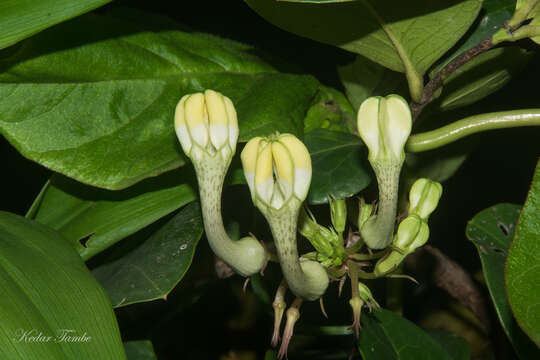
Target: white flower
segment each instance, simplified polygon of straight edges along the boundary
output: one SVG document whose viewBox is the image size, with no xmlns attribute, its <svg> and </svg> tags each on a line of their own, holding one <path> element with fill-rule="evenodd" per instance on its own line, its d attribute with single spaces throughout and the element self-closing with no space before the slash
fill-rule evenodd
<svg viewBox="0 0 540 360">
<path fill-rule="evenodd" d="M 412 120 L 410 110 L 406 101 L 401 97 L 397 95 L 390 95 L 384 98 L 382 97 L 371 97 L 365 100 L 361 105 L 358 112 L 357 120 L 358 132 L 369 150 L 369 157 L 370 161 L 383 162 L 401 162 L 404 158 L 404 146 L 411 132 Z"/>
</svg>

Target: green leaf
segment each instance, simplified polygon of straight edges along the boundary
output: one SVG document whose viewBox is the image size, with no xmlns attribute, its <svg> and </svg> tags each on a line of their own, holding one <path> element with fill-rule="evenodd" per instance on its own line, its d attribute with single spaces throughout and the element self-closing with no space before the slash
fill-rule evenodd
<svg viewBox="0 0 540 360">
<path fill-rule="evenodd" d="M 449 179 L 460 167 L 464 162 L 468 156 L 468 152 L 462 150 L 469 150 L 457 147 L 451 151 L 446 148 L 441 148 L 436 151 L 421 153 L 407 153 L 406 156 L 404 173 L 406 177 L 410 177 L 412 182 L 421 177 L 428 178 L 434 181 L 443 182 Z"/>
<path fill-rule="evenodd" d="M 503 25 L 506 21 L 510 19 L 513 13 L 516 1 L 514 0 L 484 0 L 482 4 L 482 9 L 478 19 L 461 41 L 459 47 L 438 66 L 436 71 L 438 71 L 455 57 L 464 52 L 496 33 Z"/>
<path fill-rule="evenodd" d="M 504 281 L 504 268 L 508 250 L 513 235 L 520 211 L 520 206 L 511 204 L 499 204 L 479 212 L 466 226 L 466 235 L 476 246 L 481 260 L 484 277 L 498 316 L 503 328 L 521 359 L 538 358 L 540 354 L 534 345 L 517 325 L 508 302 Z"/>
<path fill-rule="evenodd" d="M 499 90 L 503 87 L 517 74 L 522 70 L 531 58 L 531 53 L 521 49 L 516 46 L 493 49 L 479 55 L 464 65 L 457 71 L 444 80 L 444 86 L 442 94 L 440 98 L 440 108 L 443 110 L 449 110 L 468 105 L 476 102 Z"/>
<path fill-rule="evenodd" d="M 375 311 L 371 316 L 362 316 L 362 330 L 357 341 L 358 349 L 364 360 L 451 360 L 453 359 L 436 340 L 412 323 L 399 315 L 387 310 Z"/>
<path fill-rule="evenodd" d="M 251 8 L 271 23 L 287 31 L 319 41 L 344 48 L 349 51 L 360 54 L 392 70 L 406 73 L 413 98 L 417 98 L 422 89 L 422 77 L 432 64 L 454 45 L 472 24 L 481 7 L 482 0 L 455 1 L 451 0 L 432 1 L 428 0 L 405 1 L 397 0 L 359 1 L 325 5 L 278 2 L 271 0 L 245 0 Z"/>
<path fill-rule="evenodd" d="M 185 160 L 173 128 L 173 117 L 176 104 L 183 95 L 212 88 L 232 98 L 238 112 L 241 142 L 257 135 L 265 135 L 277 131 L 302 135 L 303 119 L 318 88 L 318 82 L 310 76 L 280 74 L 253 54 L 254 48 L 205 34 L 158 29 L 144 30 L 144 20 L 133 22 L 114 17 L 89 14 L 56 26 L 28 40 L 18 49 L 0 60 L 0 97 L 0 132 L 27 158 L 84 183 L 109 189 L 121 189 L 147 178 L 183 165 Z"/>
<path fill-rule="evenodd" d="M 125 359 L 118 326 L 107 295 L 88 270 L 77 253 L 59 233 L 49 227 L 7 212 L 0 212 L 0 287 L 2 294 L 0 300 L 0 359 Z M 80 337 L 72 341 L 61 334 Z"/>
<path fill-rule="evenodd" d="M 520 216 L 515 235 L 509 250 L 506 266 L 506 282 L 508 299 L 513 312 L 520 326 L 539 347 L 540 345 L 540 304 L 538 300 L 540 296 L 540 265 L 538 257 L 540 251 L 540 161 L 537 166 L 530 190 L 526 201 Z"/>
<path fill-rule="evenodd" d="M 385 96 L 389 94 L 398 94 L 407 98 L 407 89 L 405 76 L 399 73 L 388 69 L 362 56 L 358 55 L 352 63 L 338 67 L 338 72 L 348 98 L 353 105 L 354 109 L 358 109 L 363 101 L 371 96 Z"/>
<path fill-rule="evenodd" d="M 90 11 L 111 1 L 112 0 L 80 0 L 76 1 L 68 0 L 0 0 L 0 49 L 5 48 L 17 42 L 37 33 L 46 28 L 84 13 Z"/>
<path fill-rule="evenodd" d="M 149 340 L 138 340 L 136 341 L 132 341 L 124 342 L 124 347 L 126 354 L 128 360 L 157 360 L 152 344 Z"/>
<path fill-rule="evenodd" d="M 115 243 L 152 223 L 196 198 L 195 188 L 195 181 L 191 165 L 185 169 L 172 171 L 155 178 L 148 179 L 125 190 L 119 191 L 109 191 L 88 186 L 59 175 L 53 176 L 40 199 L 39 206 L 34 219 L 57 230 L 65 236 L 79 252 L 82 258 L 86 260 L 111 246 Z M 80 241 L 84 239 L 84 247 Z"/>
<path fill-rule="evenodd" d="M 468 342 L 463 338 L 457 335 L 445 331 L 437 330 L 429 330 L 429 335 L 438 341 L 442 346 L 449 354 L 453 360 L 471 360 L 470 351 L 470 347 Z"/>
<path fill-rule="evenodd" d="M 307 113 L 304 122 L 304 132 L 308 133 L 318 128 L 323 128 L 335 131 L 353 132 L 356 126 L 355 112 L 351 105 L 342 93 L 334 89 L 327 87 L 321 85 L 318 93 Z"/>
<path fill-rule="evenodd" d="M 108 293 L 114 307 L 124 306 L 135 303 L 160 299 L 164 299 L 181 280 L 191 265 L 196 247 L 202 235 L 203 225 L 198 202 L 193 202 L 183 209 L 155 233 L 137 248 L 120 258 L 94 269 L 93 273 Z"/>
<path fill-rule="evenodd" d="M 305 136 L 304 141 L 311 155 L 313 172 L 311 185 L 308 197 L 309 204 L 317 204 L 326 203 L 330 194 L 336 198 L 340 199 L 354 195 L 369 185 L 371 178 L 363 164 L 367 156 L 362 142 L 358 136 L 350 134 L 322 129 L 316 129 Z"/>
</svg>

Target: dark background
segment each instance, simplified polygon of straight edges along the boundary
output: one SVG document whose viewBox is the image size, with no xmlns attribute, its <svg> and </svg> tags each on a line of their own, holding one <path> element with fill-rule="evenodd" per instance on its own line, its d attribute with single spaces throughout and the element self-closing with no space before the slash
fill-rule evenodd
<svg viewBox="0 0 540 360">
<path fill-rule="evenodd" d="M 213 258 L 202 241 L 197 254 L 198 262 L 180 287 L 173 292 L 168 301 L 127 307 L 117 311 L 124 340 L 151 338 L 160 359 L 193 359 L 214 358 L 231 350 L 253 350 L 260 356 L 268 347 L 272 325 L 269 312 L 252 293 L 242 297 L 240 279 L 215 280 L 209 272 Z M 480 210 L 500 202 L 523 203 L 540 153 L 540 132 L 538 128 L 520 128 L 494 131 L 477 135 L 463 141 L 460 145 L 472 147 L 470 156 L 454 176 L 444 184 L 444 194 L 438 210 L 431 218 L 431 242 L 473 274 L 480 268 L 475 249 L 464 236 L 465 224 Z M 166 15 L 196 31 L 206 32 L 250 44 L 259 50 L 284 59 L 292 65 L 287 71 L 313 74 L 325 85 L 343 90 L 336 72 L 336 66 L 352 61 L 353 55 L 342 50 L 289 34 L 267 23 L 239 0 L 186 2 L 157 0 L 153 1 L 117 1 L 98 11 L 106 11 L 114 7 L 129 6 Z M 23 215 L 50 175 L 50 171 L 22 157 L 3 137 L 0 142 L 3 163 L 2 170 L 2 194 L 1 209 Z M 502 90 L 481 101 L 474 108 L 474 113 L 540 107 L 540 94 L 538 87 L 540 76 L 540 62 L 536 55 L 524 71 L 517 76 Z M 438 302 L 448 296 L 433 288 L 421 299 L 411 298 L 405 314 L 414 321 L 423 315 L 424 302 Z M 343 351 L 335 352 L 337 358 L 345 358 L 354 343 L 351 337 L 318 340 L 316 347 L 324 348 L 329 343 L 339 345 Z M 341 299 L 341 310 L 330 308 L 333 315 L 329 323 L 346 324 L 350 321 L 345 299 Z M 430 117 L 426 122 L 457 120 L 472 113 L 470 109 Z M 325 323 L 316 306 L 308 306 L 303 310 L 314 315 L 302 315 L 303 323 Z M 501 358 L 510 359 L 514 356 L 504 337 L 498 344 L 503 350 Z M 496 329 L 490 336 L 500 339 L 500 329 Z M 193 291 L 202 294 L 194 299 L 192 295 Z M 299 337 L 299 343 L 311 341 Z M 533 48 L 530 43 L 524 42 L 523 46 Z M 193 275 L 198 271 L 206 275 Z M 192 303 L 187 312 L 183 310 Z M 202 277 L 204 285 L 199 286 Z"/>
</svg>

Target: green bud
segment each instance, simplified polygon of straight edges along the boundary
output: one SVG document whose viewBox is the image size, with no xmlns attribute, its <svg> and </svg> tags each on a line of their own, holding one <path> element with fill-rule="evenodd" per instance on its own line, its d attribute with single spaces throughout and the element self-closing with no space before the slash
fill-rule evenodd
<svg viewBox="0 0 540 360">
<path fill-rule="evenodd" d="M 328 257 L 334 253 L 332 244 L 336 242 L 337 234 L 334 232 L 316 222 L 312 214 L 307 212 L 303 207 L 299 216 L 298 230 L 302 236 L 304 236 L 313 246 L 319 253 Z"/>
<path fill-rule="evenodd" d="M 335 199 L 331 196 L 329 200 L 330 206 L 331 220 L 334 228 L 338 234 L 342 234 L 345 229 L 347 217 L 347 210 L 346 203 L 345 199 Z"/>
<path fill-rule="evenodd" d="M 411 188 L 409 195 L 409 206 L 408 213 L 418 215 L 422 220 L 427 221 L 429 216 L 436 208 L 442 193 L 442 185 L 439 183 L 426 178 L 417 179 Z"/>
<path fill-rule="evenodd" d="M 418 248 L 424 245 L 427 241 L 429 237 L 429 228 L 426 222 L 422 222 L 421 226 L 414 240 L 409 246 L 407 250 L 409 254 L 413 252 Z"/>
<path fill-rule="evenodd" d="M 360 298 L 363 300 L 370 310 L 372 310 L 380 308 L 379 304 L 377 303 L 372 294 L 368 286 L 360 282 L 358 284 Z"/>
<path fill-rule="evenodd" d="M 406 256 L 406 254 L 395 250 L 393 250 L 389 255 L 380 259 L 376 264 L 373 272 L 377 277 L 382 276 L 387 274 L 395 270 L 401 263 Z"/>
<path fill-rule="evenodd" d="M 397 232 L 393 239 L 393 243 L 395 247 L 402 250 L 406 252 L 408 248 L 414 241 L 421 228 L 423 221 L 418 215 L 413 214 L 410 215 L 399 224 Z"/>
</svg>

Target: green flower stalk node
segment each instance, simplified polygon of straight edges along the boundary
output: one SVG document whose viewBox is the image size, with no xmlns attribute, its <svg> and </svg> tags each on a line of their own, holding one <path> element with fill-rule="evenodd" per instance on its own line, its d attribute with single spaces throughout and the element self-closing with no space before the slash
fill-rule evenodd
<svg viewBox="0 0 540 360">
<path fill-rule="evenodd" d="M 221 212 L 221 197 L 224 179 L 235 151 L 238 135 L 238 127 L 236 111 L 230 99 L 211 89 L 204 92 L 186 95 L 181 99 L 176 108 L 175 115 L 175 131 L 186 156 L 191 159 L 197 175 L 205 233 L 211 247 L 215 254 L 242 276 L 250 276 L 260 271 L 265 263 L 266 255 L 264 248 L 257 240 L 251 237 L 245 237 L 237 241 L 230 239 L 224 228 Z"/>
<path fill-rule="evenodd" d="M 253 202 L 263 214 L 268 222 L 274 239 L 283 274 L 291 291 L 297 296 L 306 300 L 317 300 L 326 290 L 329 280 L 325 270 L 318 262 L 309 260 L 300 262 L 297 247 L 297 227 L 299 212 L 303 202 L 307 195 L 311 180 L 311 159 L 308 151 L 304 144 L 293 135 L 289 134 L 276 134 L 267 138 L 257 137 L 250 140 L 242 151 L 241 158 L 247 183 L 250 189 Z"/>
<path fill-rule="evenodd" d="M 371 97 L 364 101 L 359 108 L 357 122 L 359 134 L 369 150 L 368 158 L 377 178 L 379 193 L 379 201 L 377 207 L 377 213 L 364 222 L 360 230 L 363 239 L 368 246 L 373 249 L 383 249 L 391 243 L 395 224 L 398 197 L 399 177 L 405 156 L 404 146 L 410 134 L 412 123 L 412 118 L 407 102 L 398 95 L 390 95 L 384 98 L 380 97 Z"/>
</svg>

